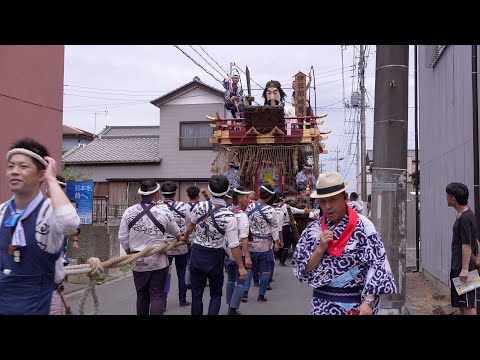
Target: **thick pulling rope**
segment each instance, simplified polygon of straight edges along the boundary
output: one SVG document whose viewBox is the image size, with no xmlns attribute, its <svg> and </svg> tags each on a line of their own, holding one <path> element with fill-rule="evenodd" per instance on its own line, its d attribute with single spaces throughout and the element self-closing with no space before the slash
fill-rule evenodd
<svg viewBox="0 0 480 360">
<path fill-rule="evenodd" d="M 165 243 L 160 246 L 156 247 L 147 248 L 137 253 L 122 256 L 110 259 L 102 263 L 98 258 L 93 257 L 88 259 L 88 264 L 74 265 L 65 267 L 65 275 L 85 274 L 89 277 L 89 281 L 83 292 L 79 305 L 79 314 L 84 316 L 84 306 L 89 293 L 92 294 L 94 309 L 90 315 L 95 315 L 98 313 L 99 305 L 98 297 L 96 293 L 96 277 L 101 274 L 104 273 L 105 269 L 118 267 L 132 263 L 138 259 L 160 253 L 165 253 L 172 248 L 187 243 L 183 241 L 178 242 L 176 239 L 168 243 Z"/>
</svg>

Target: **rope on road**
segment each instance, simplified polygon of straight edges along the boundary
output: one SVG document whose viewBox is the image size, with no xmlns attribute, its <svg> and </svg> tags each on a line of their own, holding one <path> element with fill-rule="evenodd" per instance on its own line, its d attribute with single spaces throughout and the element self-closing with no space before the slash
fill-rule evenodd
<svg viewBox="0 0 480 360">
<path fill-rule="evenodd" d="M 94 304 L 94 310 L 90 315 L 94 315 L 98 314 L 99 304 L 95 286 L 97 276 L 104 273 L 105 269 L 119 267 L 132 263 L 138 259 L 160 253 L 165 253 L 174 247 L 187 244 L 185 241 L 178 241 L 175 239 L 169 243 L 165 243 L 157 247 L 146 248 L 139 252 L 114 258 L 101 262 L 98 258 L 94 257 L 89 258 L 86 264 L 68 266 L 64 267 L 65 275 L 83 274 L 87 274 L 89 280 L 80 300 L 79 309 L 79 314 L 84 316 L 84 308 L 87 297 L 91 292 Z"/>
</svg>

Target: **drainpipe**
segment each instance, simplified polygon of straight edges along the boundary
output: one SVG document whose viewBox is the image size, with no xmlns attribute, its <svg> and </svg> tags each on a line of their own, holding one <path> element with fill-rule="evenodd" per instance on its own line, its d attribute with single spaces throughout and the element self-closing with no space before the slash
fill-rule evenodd
<svg viewBox="0 0 480 360">
<path fill-rule="evenodd" d="M 478 93 L 477 70 L 477 45 L 472 45 L 472 85 L 473 107 L 473 133 L 474 177 L 474 193 L 475 211 L 476 217 L 477 229 L 480 229 L 480 200 L 479 167 L 479 138 L 478 105 Z M 478 230 L 477 231 L 477 238 L 478 236 Z"/>
<path fill-rule="evenodd" d="M 416 272 L 420 271 L 420 225 L 419 192 L 419 154 L 418 149 L 419 145 L 418 122 L 418 93 L 417 95 L 418 87 L 418 57 L 417 55 L 418 45 L 414 45 L 414 93 L 415 101 L 414 106 L 415 110 L 415 148 L 416 170 L 415 200 L 415 208 L 416 220 L 415 224 L 416 228 L 415 238 L 416 242 Z"/>
</svg>

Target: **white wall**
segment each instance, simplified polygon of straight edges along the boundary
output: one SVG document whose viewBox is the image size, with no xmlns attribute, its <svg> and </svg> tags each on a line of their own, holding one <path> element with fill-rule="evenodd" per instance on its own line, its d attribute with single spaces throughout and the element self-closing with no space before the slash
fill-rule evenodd
<svg viewBox="0 0 480 360">
<path fill-rule="evenodd" d="M 169 101 L 165 106 L 172 105 L 180 105 L 201 104 L 223 104 L 224 102 L 223 98 L 221 98 L 212 94 L 208 93 L 201 89 L 195 88 L 178 97 L 173 100 Z"/>
<path fill-rule="evenodd" d="M 161 107 L 161 119 L 159 144 L 162 161 L 159 174 L 159 178 L 171 178 L 180 179 L 184 178 L 193 179 L 199 178 L 203 179 L 207 179 L 211 177 L 211 165 L 215 157 L 219 153 L 212 150 L 179 150 L 180 122 L 187 121 L 207 121 L 205 115 L 214 116 L 217 111 L 221 117 L 225 115 L 223 101 L 219 103 L 209 104 L 179 105 L 174 105 L 166 104 Z"/>
</svg>

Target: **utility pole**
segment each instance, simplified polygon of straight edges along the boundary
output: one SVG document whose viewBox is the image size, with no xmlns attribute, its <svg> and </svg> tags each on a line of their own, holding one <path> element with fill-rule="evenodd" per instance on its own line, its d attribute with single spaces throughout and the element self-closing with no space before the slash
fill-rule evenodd
<svg viewBox="0 0 480 360">
<path fill-rule="evenodd" d="M 336 172 L 339 172 L 339 160 L 344 160 L 344 157 L 339 158 L 339 152 L 338 145 L 335 151 L 334 149 L 333 152 L 336 152 Z"/>
<path fill-rule="evenodd" d="M 95 112 L 94 115 L 95 115 L 94 128 L 93 135 L 94 133 L 94 138 L 96 138 L 96 130 L 97 118 L 97 114 L 104 114 L 106 117 L 107 113 L 107 109 L 105 112 Z"/>
<path fill-rule="evenodd" d="M 338 155 L 339 151 L 337 146 L 336 153 L 336 172 L 339 172 L 339 162 L 338 164 L 339 159 Z"/>
<path fill-rule="evenodd" d="M 361 96 L 360 101 L 360 115 L 361 137 L 361 150 L 360 154 L 361 158 L 361 197 L 362 201 L 367 202 L 366 170 L 366 142 L 365 127 L 366 129 L 365 120 L 365 91 L 366 93 L 365 84 L 365 46 L 360 44 L 359 78 L 360 84 L 360 92 Z"/>
<path fill-rule="evenodd" d="M 97 112 L 95 112 L 95 114 L 93 115 L 95 115 L 94 130 L 94 139 L 96 136 L 96 118 Z"/>
<path fill-rule="evenodd" d="M 319 172 L 320 174 L 323 173 L 323 169 L 324 165 L 321 161 L 320 159 L 319 164 Z"/>
<path fill-rule="evenodd" d="M 356 180 L 357 192 L 361 191 L 361 184 L 360 163 L 360 125 L 359 116 L 358 118 L 356 114 L 355 116 L 356 138 L 355 150 L 356 162 Z M 358 187 L 359 183 L 359 174 L 360 176 L 360 187 Z"/>
<path fill-rule="evenodd" d="M 380 306 L 382 313 L 395 314 L 405 314 L 405 296 L 406 280 L 405 276 L 406 260 L 406 225 L 407 174 L 408 104 L 408 75 L 409 49 L 408 45 L 376 45 L 376 54 L 375 99 L 374 124 L 372 198 L 372 219 L 383 241 L 388 259 L 395 279 L 398 293 L 389 295 L 382 295 Z"/>
</svg>

